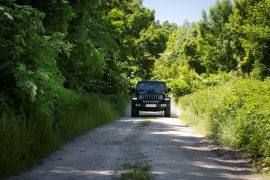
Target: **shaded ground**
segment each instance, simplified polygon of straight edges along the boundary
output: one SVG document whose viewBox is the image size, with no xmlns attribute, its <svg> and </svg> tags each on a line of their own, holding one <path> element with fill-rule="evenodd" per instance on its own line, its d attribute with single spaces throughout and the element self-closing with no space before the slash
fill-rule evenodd
<svg viewBox="0 0 270 180">
<path fill-rule="evenodd" d="M 141 113 L 142 117 L 132 118 L 128 115 L 122 117 L 118 120 L 112 123 L 91 131 L 71 142 L 67 143 L 59 150 L 44 160 L 42 164 L 19 176 L 13 177 L 11 179 L 78 179 L 108 180 L 119 178 L 121 172 L 126 164 L 148 164 L 152 169 L 152 174 L 155 179 L 173 180 L 186 179 L 257 179 L 253 176 L 250 176 L 250 168 L 248 162 L 241 159 L 241 156 L 235 152 L 228 152 L 220 149 L 206 139 L 196 134 L 189 128 L 182 124 L 177 117 L 177 113 L 174 109 L 173 118 L 164 118 L 162 113 Z"/>
</svg>

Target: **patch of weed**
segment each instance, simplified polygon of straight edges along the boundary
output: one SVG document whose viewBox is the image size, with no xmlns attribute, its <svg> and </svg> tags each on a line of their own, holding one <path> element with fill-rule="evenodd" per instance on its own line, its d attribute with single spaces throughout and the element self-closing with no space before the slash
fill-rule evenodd
<svg viewBox="0 0 270 180">
<path fill-rule="evenodd" d="M 124 170 L 121 173 L 120 178 L 119 176 L 118 180 L 153 180 L 154 178 L 154 177 L 151 172 L 152 168 L 150 165 L 146 164 L 134 163 L 136 164 L 124 164 L 122 165 Z"/>
<path fill-rule="evenodd" d="M 140 123 L 140 128 L 145 128 L 149 126 L 150 126 L 151 122 L 151 120 L 147 119 L 148 120 L 144 120 L 144 121 Z"/>
</svg>

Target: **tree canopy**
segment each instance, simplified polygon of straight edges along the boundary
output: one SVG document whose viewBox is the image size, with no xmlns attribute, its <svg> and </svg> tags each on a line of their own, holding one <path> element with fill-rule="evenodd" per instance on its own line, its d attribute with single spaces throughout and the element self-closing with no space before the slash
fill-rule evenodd
<svg viewBox="0 0 270 180">
<path fill-rule="evenodd" d="M 235 0 L 233 3 L 229 0 L 218 0 L 215 5 L 210 8 L 208 12 L 202 11 L 202 17 L 200 21 L 192 24 L 186 22 L 170 34 L 166 49 L 159 59 L 155 63 L 155 71 L 154 73 L 156 78 L 161 78 L 161 72 L 170 69 L 175 69 L 175 63 L 178 69 L 187 65 L 189 69 L 193 69 L 197 74 L 208 73 L 212 73 L 216 74 L 224 72 L 234 72 L 240 75 L 250 76 L 259 79 L 263 79 L 270 76 L 269 45 L 269 28 L 270 0 L 260 0 L 256 1 L 250 0 Z M 169 74 L 165 79 L 175 79 Z"/>
</svg>

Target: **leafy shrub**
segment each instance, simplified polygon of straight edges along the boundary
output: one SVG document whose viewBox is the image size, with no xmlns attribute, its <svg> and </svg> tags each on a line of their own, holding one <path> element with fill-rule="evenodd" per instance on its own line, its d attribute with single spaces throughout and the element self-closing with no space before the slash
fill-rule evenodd
<svg viewBox="0 0 270 180">
<path fill-rule="evenodd" d="M 201 88 L 203 88 L 213 86 L 220 85 L 225 83 L 233 79 L 235 77 L 227 73 L 221 73 L 219 74 L 202 74 L 201 77 Z"/>
<path fill-rule="evenodd" d="M 190 94 L 197 91 L 198 90 L 213 86 L 215 86 L 223 84 L 233 79 L 235 77 L 227 73 L 213 74 L 206 74 L 198 75 L 194 70 L 190 70 L 188 66 L 183 66 L 175 69 L 175 77 L 171 79 L 167 80 L 168 84 L 172 91 L 172 94 L 176 97 L 184 96 L 185 95 Z"/>
<path fill-rule="evenodd" d="M 194 91 L 192 87 L 183 80 L 179 79 L 175 80 L 168 85 L 171 87 L 171 91 L 175 97 L 179 97 L 184 95 L 192 93 Z"/>
<path fill-rule="evenodd" d="M 197 121 L 190 124 L 197 124 L 198 126 L 202 126 L 209 136 L 222 145 L 236 148 L 240 148 L 251 154 L 256 158 L 261 157 L 266 158 L 270 158 L 270 141 L 269 143 L 270 135 L 270 94 L 269 96 L 270 88 L 269 81 L 262 82 L 260 81 L 249 79 L 241 79 L 239 78 L 221 85 L 201 90 L 195 93 L 181 98 L 180 103 L 185 110 L 191 112 L 190 118 L 194 115 L 200 118 L 193 118 Z"/>
</svg>

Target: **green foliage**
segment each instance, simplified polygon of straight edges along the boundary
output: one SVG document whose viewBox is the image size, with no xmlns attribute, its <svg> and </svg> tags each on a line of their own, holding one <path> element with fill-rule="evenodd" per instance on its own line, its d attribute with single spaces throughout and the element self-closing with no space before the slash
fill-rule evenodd
<svg viewBox="0 0 270 180">
<path fill-rule="evenodd" d="M 30 166 L 34 165 L 40 158 L 55 149 L 59 145 L 58 137 L 56 137 L 52 128 L 51 127 L 52 123 L 52 119 L 49 118 L 46 113 L 42 112 L 38 107 L 28 106 L 28 110 L 21 110 L 20 113 L 16 112 L 15 108 L 7 107 L 8 111 L 1 113 L 0 120 L 0 145 L 1 143 L 0 152 L 0 176 L 6 175 L 18 172 L 24 170 Z"/>
<path fill-rule="evenodd" d="M 190 94 L 204 88 L 211 87 L 224 84 L 229 81 L 235 78 L 235 77 L 230 75 L 226 73 L 220 74 L 206 74 L 198 75 L 194 70 L 190 70 L 186 67 L 181 67 L 183 68 L 179 68 L 179 75 L 177 79 L 175 79 L 169 83 L 170 88 L 171 86 L 173 96 L 177 98 L 185 95 Z"/>
<path fill-rule="evenodd" d="M 269 41 L 270 37 L 269 28 L 264 28 L 269 26 L 270 20 L 269 21 L 270 3 L 268 0 L 259 1 L 241 0 L 236 0 L 234 10 L 230 20 L 230 27 L 231 31 L 234 35 L 234 49 L 235 55 L 238 59 L 239 63 L 239 66 L 243 72 L 247 73 L 251 72 L 251 75 L 259 79 L 263 79 L 267 76 L 269 76 L 269 70 L 270 66 L 269 61 Z"/>
<path fill-rule="evenodd" d="M 189 70 L 187 66 L 183 66 L 178 68 L 176 74 L 177 72 L 177 77 L 168 84 L 171 88 L 172 92 L 175 97 L 179 97 L 184 95 L 189 94 L 195 91 L 196 87 L 196 82 L 198 79 L 198 74 L 195 73 L 195 71 Z"/>
<path fill-rule="evenodd" d="M 197 23 L 190 24 L 186 22 L 181 26 L 177 27 L 170 32 L 165 51 L 155 60 L 154 67 L 153 78 L 166 81 L 171 89 L 176 99 L 183 96 L 181 103 L 185 111 L 185 116 L 189 119 L 189 123 L 204 131 L 207 134 L 223 145 L 237 148 L 241 148 L 257 157 L 262 157 L 264 166 L 269 166 L 269 92 L 269 81 L 261 82 L 253 79 L 263 80 L 268 79 L 270 74 L 269 52 L 270 38 L 269 28 L 270 0 L 235 0 L 233 4 L 230 0 L 218 0 L 215 5 L 210 8 L 208 12 L 202 11 L 202 20 Z M 240 79 L 240 77 L 244 78 L 248 77 L 251 79 Z"/>
<path fill-rule="evenodd" d="M 225 138 L 232 139 L 231 145 L 244 147 L 250 152 L 258 151 L 260 156 L 269 156 L 267 149 L 269 144 L 262 137 L 266 131 L 258 132 L 252 126 L 258 128 L 263 125 L 266 109 L 262 106 L 260 97 L 269 98 L 255 87 L 265 89 L 262 84 L 249 80 L 256 86 L 249 91 L 245 83 L 238 82 L 226 85 L 241 88 L 240 84 L 244 86 L 244 90 L 231 91 L 227 89 L 227 95 L 221 94 L 216 86 L 221 85 L 240 75 L 246 75 L 259 79 L 265 79 L 270 73 L 269 52 L 269 19 L 270 5 L 269 0 L 235 0 L 234 7 L 229 0 L 218 0 L 216 5 L 210 8 L 209 13 L 203 12 L 201 21 L 197 23 L 192 23 L 185 22 L 181 27 L 167 22 L 161 24 L 154 21 L 154 12 L 142 6 L 142 0 L 128 1 L 122 0 L 100 1 L 80 1 L 58 0 L 39 1 L 27 0 L 8 0 L 1 1 L 0 10 L 0 113 L 0 155 L 0 168 L 3 173 L 10 173 L 26 167 L 56 147 L 63 138 L 70 137 L 97 126 L 116 117 L 123 106 L 124 99 L 109 95 L 93 95 L 93 93 L 102 94 L 127 94 L 130 87 L 135 85 L 138 80 L 151 78 L 167 81 L 172 90 L 173 95 L 177 97 L 192 93 L 210 86 L 219 96 L 209 92 L 207 98 L 214 97 L 219 100 L 208 109 L 201 106 L 193 112 L 209 111 L 212 119 L 222 119 L 225 125 L 220 125 L 219 120 L 209 121 L 214 133 L 219 134 L 217 139 L 230 144 Z M 229 106 L 222 112 L 215 108 L 224 103 Z M 260 119 L 258 126 L 255 121 L 245 121 L 240 118 Z M 249 95 L 247 99 L 248 107 L 240 103 L 247 102 L 241 97 L 246 97 L 245 92 Z M 235 127 L 232 131 L 239 135 L 235 137 L 226 130 Z M 12 159 L 6 159 L 7 152 L 11 153 Z M 261 113 L 256 111 L 257 106 L 265 111 Z M 246 132 L 250 132 L 251 136 L 243 136 Z M 225 120 L 225 113 L 229 114 L 229 118 Z M 255 96 L 258 91 L 263 94 Z M 239 126 L 245 133 L 241 134 Z M 237 117 L 237 121 L 229 121 Z M 203 114 L 204 118 L 210 114 Z M 99 113 L 103 115 L 97 118 Z"/>
<path fill-rule="evenodd" d="M 232 55 L 232 51 L 231 44 L 232 39 L 231 35 L 225 25 L 229 22 L 229 18 L 233 11 L 233 7 L 230 0 L 222 0 L 217 2 L 214 6 L 210 8 L 208 16 L 205 11 L 202 14 L 203 19 L 198 23 L 198 27 L 199 37 L 198 44 L 200 57 L 202 64 L 206 67 L 207 72 L 211 73 L 224 72 L 228 72 L 235 69 L 237 64 L 236 61 Z"/>
<path fill-rule="evenodd" d="M 1 26 L 1 53 L 0 75 L 1 85 L 1 91 L 8 96 L 10 104 L 15 104 L 17 109 L 25 108 L 29 105 L 35 105 L 40 108 L 39 110 L 47 113 L 48 117 L 53 114 L 54 104 L 65 80 L 58 69 L 55 59 L 58 53 L 63 51 L 66 47 L 58 33 L 56 33 L 51 36 L 45 36 L 42 24 L 43 13 L 40 12 L 29 6 L 24 6 L 14 5 L 14 8 L 3 7 L 1 11 L 1 22 L 4 22 Z M 9 14 L 9 19 L 5 14 Z"/>
<path fill-rule="evenodd" d="M 185 110 L 190 111 L 192 115 L 199 117 L 200 118 L 193 118 L 196 119 L 196 123 L 192 122 L 191 124 L 197 124 L 202 127 L 203 126 L 208 135 L 222 145 L 236 148 L 240 148 L 251 154 L 256 158 L 263 157 L 261 158 L 266 158 L 270 156 L 270 147 L 269 140 L 270 136 L 269 131 L 270 130 L 269 121 L 270 97 L 268 92 L 270 91 L 269 81 L 264 82 L 248 79 L 240 79 L 240 78 L 221 85 L 205 89 L 184 97 L 180 99 L 180 103 Z"/>
<path fill-rule="evenodd" d="M 85 131 L 104 124 L 104 123 L 109 122 L 115 119 L 123 113 L 124 108 L 126 104 L 126 97 L 118 95 L 93 95 L 89 96 L 84 94 L 77 94 L 71 91 L 67 91 L 60 96 L 60 98 L 55 115 L 55 119 L 54 128 L 56 132 L 60 132 L 62 137 L 66 138 L 67 137 L 72 137 L 81 133 Z"/>
<path fill-rule="evenodd" d="M 166 43 L 168 39 L 168 37 L 165 31 L 161 27 L 157 27 L 153 25 L 150 25 L 148 29 L 141 31 L 140 42 L 141 45 L 148 50 L 148 52 L 154 56 L 155 57 L 159 57 L 159 53 L 163 52 L 166 48 Z"/>
<path fill-rule="evenodd" d="M 46 34 L 50 35 L 56 32 L 59 32 L 63 34 L 63 35 L 67 35 L 68 33 L 69 22 L 74 18 L 76 17 L 76 15 L 73 11 L 73 10 L 71 6 L 68 2 L 67 0 L 51 0 L 43 1 L 41 0 L 31 1 L 31 5 L 41 11 L 45 13 L 46 15 L 43 20 L 43 24 L 46 29 Z"/>
<path fill-rule="evenodd" d="M 0 83 L 0 176 L 21 171 L 37 162 L 42 157 L 56 148 L 63 139 L 72 137 L 86 130 L 99 126 L 116 118 L 124 108 L 126 98 L 124 95 L 128 93 L 130 85 L 139 79 L 146 78 L 149 69 L 144 69 L 143 64 L 152 63 L 152 58 L 163 51 L 166 37 L 157 25 L 152 30 L 158 32 L 153 41 L 149 36 L 141 38 L 151 24 L 154 24 L 154 12 L 142 6 L 142 1 L 125 1 L 121 0 L 105 1 L 73 1 L 51 0 L 47 1 L 19 0 L 0 1 Z M 150 51 L 144 51 L 140 42 L 145 39 L 147 43 L 156 43 L 155 49 L 147 56 Z M 110 95 L 108 94 L 122 94 L 120 95 Z M 161 43 L 160 48 L 157 42 Z"/>
<path fill-rule="evenodd" d="M 222 73 L 218 74 L 202 74 L 200 78 L 201 79 L 202 85 L 201 89 L 214 86 L 221 85 L 222 85 L 236 78 L 235 75 L 230 73 L 231 74 L 225 73 Z"/>
<path fill-rule="evenodd" d="M 168 39 L 167 46 L 166 50 L 164 52 L 156 62 L 155 62 L 153 75 L 155 79 L 160 79 L 164 80 L 168 83 L 172 90 L 173 95 L 177 97 L 194 92 L 198 87 L 200 83 L 200 78 L 198 73 L 204 72 L 204 68 L 201 64 L 199 60 L 199 55 L 197 49 L 196 40 L 197 42 L 196 27 L 192 24 L 187 22 L 180 27 L 180 28 L 173 30 Z"/>
<path fill-rule="evenodd" d="M 141 66 L 143 66 L 145 70 L 146 74 L 145 79 L 150 79 L 152 75 L 152 71 L 154 67 L 154 63 L 157 57 L 158 58 L 159 57 L 161 52 L 163 52 L 166 48 L 166 43 L 168 39 L 168 35 L 165 29 L 163 29 L 159 24 L 155 25 L 153 24 L 147 29 L 142 30 L 140 34 L 140 38 L 138 42 L 139 47 L 141 52 L 144 52 L 143 56 L 144 60 L 141 61 Z"/>
<path fill-rule="evenodd" d="M 167 47 L 160 59 L 162 59 L 167 66 L 169 66 L 173 64 L 182 65 L 188 65 L 191 69 L 195 69 L 196 72 L 200 73 L 204 72 L 204 68 L 201 64 L 199 60 L 199 57 L 197 43 L 197 30 L 195 24 L 191 24 L 187 22 L 185 22 L 182 26 L 178 28 L 173 30 L 169 36 L 167 43 Z"/>
<path fill-rule="evenodd" d="M 56 149 L 62 142 L 68 138 L 71 138 L 93 128 L 100 126 L 117 118 L 122 113 L 127 101 L 127 97 L 118 95 L 93 95 L 79 94 L 73 91 L 66 90 L 61 93 L 56 105 L 56 108 L 54 116 L 47 116 L 47 113 L 42 111 L 38 106 L 28 106 L 28 111 L 22 111 L 18 114 L 12 107 L 8 107 L 5 104 L 5 98 L 1 95 L 1 107 L 6 106 L 4 107 L 9 110 L 1 114 L 0 119 L 0 171 L 0 176 L 16 173 L 26 169 L 33 165 L 45 155 Z"/>
<path fill-rule="evenodd" d="M 171 56 L 173 60 L 173 53 L 165 53 L 161 56 L 163 57 L 157 61 L 156 61 L 154 74 L 154 78 L 166 81 L 171 89 L 171 91 L 174 97 L 177 98 L 185 95 L 190 94 L 200 89 L 202 89 L 210 86 L 214 86 L 226 83 L 227 82 L 234 78 L 235 74 L 222 73 L 218 74 L 205 74 L 205 73 L 200 75 L 196 73 L 194 69 L 189 69 L 191 68 L 187 65 L 181 65 L 181 63 L 177 64 L 172 62 L 173 63 L 168 62 L 171 58 Z"/>
<path fill-rule="evenodd" d="M 190 69 L 194 69 L 198 74 L 205 73 L 218 73 L 236 71 L 243 75 L 246 74 L 250 76 L 261 80 L 269 76 L 269 34 L 269 23 L 270 5 L 269 0 L 258 1 L 244 0 L 235 0 L 234 6 L 230 0 L 218 0 L 216 4 L 209 9 L 208 13 L 205 11 L 202 12 L 202 20 L 197 23 L 191 24 L 187 22 L 184 23 L 170 34 L 166 49 L 155 64 L 155 68 L 154 77 L 158 77 L 159 71 L 169 71 L 174 68 L 175 64 L 178 66 L 188 65 Z"/>
</svg>

